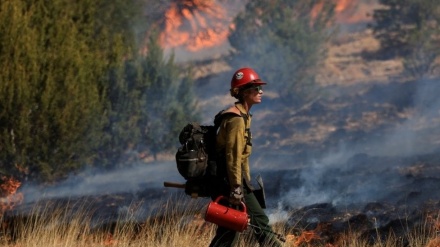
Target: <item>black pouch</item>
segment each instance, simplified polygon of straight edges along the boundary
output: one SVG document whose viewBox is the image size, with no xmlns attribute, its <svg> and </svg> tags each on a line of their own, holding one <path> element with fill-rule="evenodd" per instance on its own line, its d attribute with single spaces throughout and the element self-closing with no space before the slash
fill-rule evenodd
<svg viewBox="0 0 440 247">
<path fill-rule="evenodd" d="M 210 192 L 210 188 L 212 185 L 208 179 L 204 177 L 199 178 L 191 179 L 190 179 L 186 181 L 185 188 L 185 194 L 189 195 L 193 198 L 204 197 L 209 197 L 211 193 Z"/>
<path fill-rule="evenodd" d="M 261 175 L 258 175 L 256 178 L 259 187 L 260 188 L 253 191 L 253 192 L 255 196 L 261 207 L 261 208 L 265 209 L 266 207 L 266 203 L 264 187 L 263 179 L 262 179 Z"/>
<path fill-rule="evenodd" d="M 192 142 L 189 142 L 182 145 L 178 150 L 175 157 L 177 165 L 177 168 L 180 174 L 186 179 L 196 178 L 204 175 L 208 164 L 207 160 L 207 156 L 203 149 L 197 146 L 199 145 Z"/>
</svg>

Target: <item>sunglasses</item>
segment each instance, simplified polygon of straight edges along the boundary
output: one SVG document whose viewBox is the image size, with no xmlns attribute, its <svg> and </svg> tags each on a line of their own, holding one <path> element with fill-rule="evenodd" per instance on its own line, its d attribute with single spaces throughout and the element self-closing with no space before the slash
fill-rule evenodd
<svg viewBox="0 0 440 247">
<path fill-rule="evenodd" d="M 263 86 L 262 85 L 258 85 L 258 86 L 251 87 L 246 90 L 255 90 L 257 92 L 261 92 L 263 90 Z"/>
</svg>

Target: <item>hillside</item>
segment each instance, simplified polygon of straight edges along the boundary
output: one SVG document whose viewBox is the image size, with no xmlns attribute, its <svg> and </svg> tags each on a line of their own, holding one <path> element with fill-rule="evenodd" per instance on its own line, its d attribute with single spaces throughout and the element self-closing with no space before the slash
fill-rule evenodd
<svg viewBox="0 0 440 247">
<path fill-rule="evenodd" d="M 434 189 L 440 186 L 440 131 L 439 100 L 440 86 L 436 80 L 412 81 L 401 77 L 401 61 L 382 61 L 366 60 L 363 55 L 378 48 L 378 42 L 366 31 L 342 35 L 332 43 L 319 75 L 320 96 L 309 103 L 299 106 L 280 101 L 277 93 L 270 90 L 270 81 L 264 92 L 264 103 L 253 108 L 254 120 L 253 124 L 254 144 L 252 158 L 253 176 L 260 172 L 265 181 L 268 203 L 267 211 L 272 223 L 280 222 L 288 229 L 306 230 L 315 234 L 317 244 L 336 243 L 345 232 L 354 231 L 371 244 L 392 235 L 401 242 L 407 242 L 411 232 L 426 226 L 426 215 L 436 217 L 439 206 L 440 192 Z M 105 236 L 118 236 L 118 220 L 134 222 L 133 231 L 147 237 L 142 230 L 146 217 L 154 216 L 153 221 L 163 219 L 165 207 L 161 204 L 163 200 L 177 209 L 171 209 L 172 219 L 178 219 L 178 223 L 169 223 L 164 226 L 175 234 L 187 223 L 213 227 L 202 221 L 197 213 L 182 218 L 179 214 L 180 206 L 195 201 L 183 195 L 183 191 L 175 188 L 163 188 L 163 181 L 182 182 L 171 156 L 167 161 L 148 165 L 140 164 L 105 173 L 86 171 L 71 177 L 63 183 L 44 188 L 28 185 L 21 190 L 25 197 L 25 202 L 6 215 L 5 229 L 11 229 L 11 235 L 15 235 L 14 228 L 22 215 L 35 213 L 41 203 L 44 212 L 55 212 L 58 207 L 68 214 L 85 204 L 92 231 L 109 233 Z M 197 76 L 196 89 L 205 123 L 210 122 L 215 113 L 234 101 L 228 94 L 230 76 L 235 68 L 230 68 L 224 58 L 218 57 L 210 60 L 197 63 Z M 201 245 L 205 245 L 210 239 L 199 239 Z M 158 236 L 162 236 L 164 225 L 161 225 Z M 201 227 L 203 234 L 212 228 Z M 207 203 L 207 199 L 201 199 L 194 202 Z M 174 240 L 185 237 L 172 235 Z M 132 239 L 123 235 L 122 240 Z M 56 231 L 56 236 L 63 236 Z"/>
<path fill-rule="evenodd" d="M 384 140 L 401 132 L 411 133 L 411 139 L 406 142 L 415 141 L 420 144 L 416 145 L 417 152 L 431 150 L 438 146 L 437 138 L 431 134 L 435 129 L 431 124 L 438 123 L 438 119 L 424 100 L 432 103 L 434 108 L 436 101 L 434 95 L 439 90 L 435 80 L 418 82 L 402 77 L 402 62 L 398 60 L 377 60 L 365 59 L 366 55 L 377 50 L 380 44 L 367 29 L 359 32 L 347 33 L 336 38 L 329 47 L 328 57 L 323 62 L 323 66 L 318 75 L 318 81 L 321 85 L 319 98 L 302 106 L 289 106 L 279 101 L 277 93 L 270 90 L 270 81 L 266 88 L 264 102 L 253 109 L 255 119 L 253 128 L 256 145 L 258 160 L 272 155 L 277 159 L 293 159 L 300 163 L 306 163 L 312 158 L 318 158 L 343 146 L 350 146 L 352 151 L 384 153 L 374 142 L 387 142 L 391 149 L 395 149 L 393 142 L 398 140 Z M 197 65 L 197 93 L 200 98 L 199 106 L 201 107 L 204 121 L 209 122 L 215 113 L 233 102 L 227 91 L 233 70 L 222 57 Z M 393 152 L 398 153 L 399 149 Z"/>
<path fill-rule="evenodd" d="M 402 71 L 402 62 L 399 60 L 370 60 L 363 58 L 366 54 L 374 52 L 378 50 L 380 46 L 379 42 L 374 38 L 370 30 L 363 30 L 363 31 L 351 33 L 346 33 L 336 38 L 328 47 L 328 57 L 325 59 L 324 64 L 318 76 L 318 81 L 323 85 L 338 85 L 345 86 L 350 85 L 380 82 L 390 82 L 394 77 L 399 76 Z"/>
<path fill-rule="evenodd" d="M 315 100 L 300 106 L 280 102 L 277 93 L 270 90 L 270 81 L 265 89 L 263 103 L 252 109 L 254 114 L 253 129 L 254 142 L 252 160 L 253 171 L 262 174 L 266 182 L 272 217 L 286 219 L 282 212 L 294 212 L 288 221 L 293 225 L 311 229 L 325 225 L 329 227 L 319 236 L 331 236 L 348 225 L 362 228 L 365 236 L 373 239 L 380 235 L 385 236 L 391 232 L 403 237 L 407 229 L 423 223 L 425 214 L 435 214 L 440 196 L 434 189 L 440 184 L 440 113 L 440 101 L 437 96 L 440 92 L 440 85 L 435 77 L 420 82 L 403 76 L 402 60 L 371 60 L 365 58 L 379 48 L 379 44 L 368 30 L 340 35 L 329 47 L 329 52 L 319 73 L 320 95 Z M 222 59 L 215 59 L 199 68 L 198 93 L 201 100 L 200 104 L 207 122 L 221 108 L 234 102 L 227 93 L 232 70 Z"/>
<path fill-rule="evenodd" d="M 317 80 L 322 85 L 339 85 L 343 86 L 366 83 L 377 82 L 389 82 L 391 78 L 398 76 L 402 71 L 402 61 L 396 60 L 366 60 L 363 55 L 373 52 L 378 50 L 380 44 L 373 36 L 370 30 L 363 29 L 362 31 L 344 33 L 335 38 L 328 46 L 328 55 L 325 59 L 322 67 L 318 74 Z M 214 77 L 222 77 L 222 73 L 226 73 L 233 74 L 233 69 L 228 64 L 224 57 L 218 56 L 213 58 L 195 63 L 195 76 L 201 86 L 207 83 Z"/>
</svg>

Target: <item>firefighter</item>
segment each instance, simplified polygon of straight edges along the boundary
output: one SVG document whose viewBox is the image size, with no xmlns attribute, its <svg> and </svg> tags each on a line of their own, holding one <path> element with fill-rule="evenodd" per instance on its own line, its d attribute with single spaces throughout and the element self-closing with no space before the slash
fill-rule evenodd
<svg viewBox="0 0 440 247">
<path fill-rule="evenodd" d="M 232 75 L 230 95 L 238 100 L 235 104 L 223 112 L 216 142 L 217 151 L 219 155 L 224 157 L 225 169 L 224 175 L 227 182 L 225 186 L 227 186 L 226 190 L 222 189 L 224 196 L 228 197 L 229 204 L 240 206 L 242 201 L 245 203 L 251 224 L 259 229 L 253 229 L 256 238 L 261 246 L 266 246 L 275 247 L 282 246 L 273 233 L 271 228 L 268 224 L 269 220 L 253 192 L 254 189 L 251 182 L 249 159 L 252 149 L 252 136 L 250 130 L 252 116 L 250 112 L 252 105 L 262 103 L 263 87 L 266 83 L 262 81 L 256 72 L 250 68 L 241 68 Z M 218 225 L 215 236 L 211 242 L 210 247 L 223 246 L 234 246 L 238 241 L 238 233 Z"/>
</svg>

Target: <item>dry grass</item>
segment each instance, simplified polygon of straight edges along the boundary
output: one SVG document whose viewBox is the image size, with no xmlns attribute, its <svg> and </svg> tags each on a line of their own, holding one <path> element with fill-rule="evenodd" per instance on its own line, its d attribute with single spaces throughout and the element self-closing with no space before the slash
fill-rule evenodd
<svg viewBox="0 0 440 247">
<path fill-rule="evenodd" d="M 70 247 L 98 247 L 103 246 L 138 247 L 197 247 L 207 246 L 214 235 L 215 226 L 204 221 L 201 213 L 205 210 L 199 200 L 192 200 L 188 203 L 177 207 L 173 203 L 165 202 L 155 210 L 153 217 L 149 217 L 140 223 L 134 220 L 134 216 L 126 215 L 115 222 L 108 224 L 98 222 L 90 216 L 90 211 L 85 205 L 74 210 L 63 208 L 55 209 L 51 208 L 35 209 L 31 216 L 3 217 L 0 235 L 0 246 L 11 247 L 59 247 L 63 246 Z M 300 235 L 297 228 L 295 231 L 297 235 L 289 234 L 295 230 L 287 229 L 284 223 L 277 223 L 273 226 L 275 231 L 287 235 L 288 240 L 285 245 L 290 247 L 299 246 L 350 247 L 362 247 L 366 246 L 379 247 L 409 246 L 414 247 L 435 247 L 440 246 L 440 238 L 436 235 L 439 227 L 438 219 L 434 220 L 431 218 L 426 221 L 426 224 L 416 231 L 407 235 L 408 242 L 404 245 L 402 238 L 391 235 L 379 243 L 368 243 L 360 238 L 360 233 L 352 233 L 338 234 L 331 243 L 319 238 L 319 232 L 302 231 Z M 258 246 L 251 233 L 252 229 L 248 228 L 245 232 L 241 234 L 239 247 L 249 247 Z"/>
</svg>

